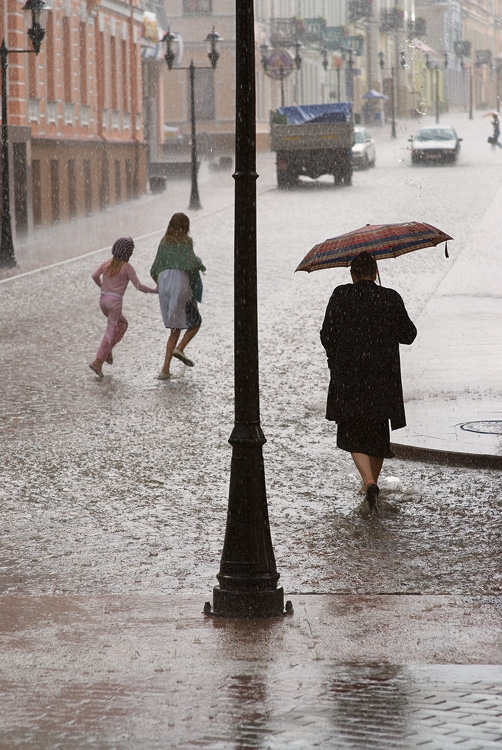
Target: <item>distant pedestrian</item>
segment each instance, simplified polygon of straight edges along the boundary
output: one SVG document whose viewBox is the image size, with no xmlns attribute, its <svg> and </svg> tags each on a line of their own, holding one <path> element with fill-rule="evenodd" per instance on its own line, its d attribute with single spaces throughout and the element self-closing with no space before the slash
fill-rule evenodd
<svg viewBox="0 0 502 750">
<path fill-rule="evenodd" d="M 390 447 L 389 419 L 393 430 L 406 426 L 400 367 L 399 344 L 412 344 L 417 332 L 407 313 L 402 299 L 396 291 L 376 285 L 377 263 L 371 254 L 363 251 L 351 263 L 351 275 L 353 283 L 336 287 L 329 301 L 320 335 L 326 352 L 331 376 L 327 402 L 326 419 L 337 422 L 337 446 L 350 453 L 363 481 L 369 507 L 372 512 L 377 508 L 378 481 L 384 458 L 393 457 Z"/>
<path fill-rule="evenodd" d="M 160 308 L 165 327 L 171 330 L 166 346 L 164 363 L 157 379 L 162 380 L 171 378 L 170 365 L 173 356 L 191 368 L 195 363 L 184 354 L 185 348 L 199 330 L 202 321 L 197 304 L 202 298 L 202 285 L 200 273 L 206 270 L 201 260 L 194 253 L 192 239 L 189 234 L 190 224 L 188 216 L 181 212 L 173 214 L 165 234 L 158 247 L 157 253 L 150 272 L 153 279 L 158 283 Z M 182 330 L 186 331 L 178 345 L 178 340 Z"/>
<path fill-rule="evenodd" d="M 492 148 L 495 148 L 495 145 L 502 149 L 502 145 L 499 141 L 500 133 L 500 125 L 498 116 L 494 114 L 492 122 L 493 132 L 492 139 L 491 144 L 492 142 Z"/>
<path fill-rule="evenodd" d="M 108 322 L 106 330 L 97 352 L 96 359 L 90 364 L 90 368 L 101 378 L 103 377 L 102 367 L 103 363 L 113 364 L 112 348 L 123 338 L 129 323 L 122 313 L 122 300 L 129 281 L 140 291 L 147 293 L 158 293 L 158 289 L 146 286 L 140 282 L 133 267 L 129 262 L 134 248 L 134 243 L 131 237 L 124 237 L 115 241 L 112 248 L 112 258 L 105 261 L 93 272 L 92 278 L 101 289 L 100 300 L 100 307 Z"/>
</svg>

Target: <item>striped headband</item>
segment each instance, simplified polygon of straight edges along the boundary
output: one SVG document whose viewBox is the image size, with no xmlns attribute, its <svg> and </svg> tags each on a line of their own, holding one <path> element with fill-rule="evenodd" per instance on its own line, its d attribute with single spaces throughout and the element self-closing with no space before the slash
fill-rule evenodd
<svg viewBox="0 0 502 750">
<path fill-rule="evenodd" d="M 112 250 L 112 254 L 115 259 L 123 261 L 128 261 L 132 254 L 134 247 L 134 242 L 131 237 L 124 237 L 116 240 L 113 245 Z"/>
</svg>

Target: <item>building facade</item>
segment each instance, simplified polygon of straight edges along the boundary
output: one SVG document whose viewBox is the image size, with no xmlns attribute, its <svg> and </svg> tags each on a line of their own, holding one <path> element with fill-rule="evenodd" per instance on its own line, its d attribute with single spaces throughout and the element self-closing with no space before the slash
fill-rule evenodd
<svg viewBox="0 0 502 750">
<path fill-rule="evenodd" d="M 52 0 L 44 39 L 39 54 L 15 54 L 14 49 L 24 50 L 29 47 L 20 4 L 15 0 L 5 0 L 0 11 L 0 38 L 5 39 L 9 51 L 7 92 L 13 225 L 18 234 L 28 231 L 34 226 L 46 226 L 95 212 L 115 203 L 138 196 L 146 190 L 146 152 L 143 133 L 141 54 L 143 18 L 140 0 Z"/>
</svg>

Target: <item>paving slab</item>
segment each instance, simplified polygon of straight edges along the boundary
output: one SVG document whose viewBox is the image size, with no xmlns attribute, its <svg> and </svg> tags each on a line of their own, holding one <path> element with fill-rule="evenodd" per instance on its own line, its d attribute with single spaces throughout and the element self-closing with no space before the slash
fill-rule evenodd
<svg viewBox="0 0 502 750">
<path fill-rule="evenodd" d="M 1 684 L 0 748 L 61 748 L 183 748 L 438 747 L 496 747 L 502 738 L 502 696 L 501 637 L 502 599 L 495 597 L 292 595 L 293 615 L 267 620 L 236 620 L 205 617 L 201 596 L 3 596 L 0 630 L 3 676 Z"/>
</svg>

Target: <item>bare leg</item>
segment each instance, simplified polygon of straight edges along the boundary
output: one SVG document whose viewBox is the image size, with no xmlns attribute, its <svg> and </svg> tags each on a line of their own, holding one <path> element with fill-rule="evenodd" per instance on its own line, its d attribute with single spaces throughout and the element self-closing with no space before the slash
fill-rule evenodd
<svg viewBox="0 0 502 750">
<path fill-rule="evenodd" d="M 368 455 L 360 453 L 351 453 L 354 462 L 361 476 L 365 488 L 372 484 L 377 484 L 383 463 L 383 458 Z"/>
<path fill-rule="evenodd" d="M 183 352 L 186 346 L 193 338 L 198 332 L 200 328 L 200 326 L 196 328 L 187 329 L 179 344 L 180 345 L 176 347 L 179 351 Z"/>
<path fill-rule="evenodd" d="M 172 329 L 166 345 L 166 350 L 164 363 L 161 371 L 165 374 L 170 374 L 170 365 L 174 349 L 176 348 L 176 345 L 181 332 L 180 329 Z"/>
</svg>

